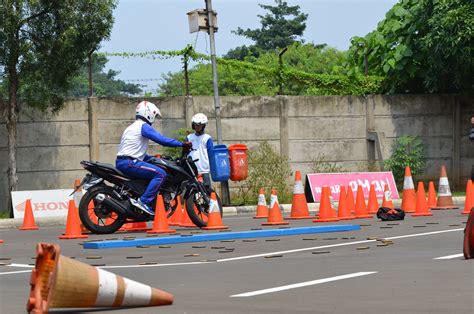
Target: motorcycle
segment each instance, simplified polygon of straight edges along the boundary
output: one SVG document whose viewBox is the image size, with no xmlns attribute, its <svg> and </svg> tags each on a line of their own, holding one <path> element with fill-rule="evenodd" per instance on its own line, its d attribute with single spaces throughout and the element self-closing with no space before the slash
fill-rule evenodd
<svg viewBox="0 0 474 314">
<path fill-rule="evenodd" d="M 79 204 L 79 215 L 83 225 L 93 233 L 102 234 L 110 234 L 120 229 L 124 223 L 135 222 L 144 222 L 153 220 L 154 216 L 147 213 L 134 206 L 130 200 L 137 200 L 144 192 L 148 184 L 148 180 L 142 180 L 129 177 L 111 165 L 106 163 L 87 161 L 81 161 L 82 167 L 89 172 L 81 182 L 81 187 L 86 191 Z M 167 172 L 167 176 L 158 193 L 162 195 L 166 212 L 168 219 L 174 213 L 178 206 L 178 197 L 183 197 L 186 211 L 194 224 L 201 228 L 207 226 L 207 217 L 209 213 L 210 193 L 214 190 L 207 190 L 203 184 L 198 178 L 198 173 L 196 165 L 197 160 L 193 160 L 188 154 L 184 152 L 182 156 L 174 159 L 170 157 L 153 158 L 147 161 L 162 168 Z M 217 202 L 222 217 L 222 206 L 218 195 Z M 156 198 L 149 206 L 156 208 Z"/>
</svg>

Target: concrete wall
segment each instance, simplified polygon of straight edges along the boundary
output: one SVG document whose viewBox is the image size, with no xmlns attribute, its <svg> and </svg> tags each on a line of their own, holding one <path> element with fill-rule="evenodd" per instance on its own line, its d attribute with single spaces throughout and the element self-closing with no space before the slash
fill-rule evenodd
<svg viewBox="0 0 474 314">
<path fill-rule="evenodd" d="M 439 165 L 446 163 L 452 186 L 462 190 L 474 161 L 474 144 L 470 143 L 467 136 L 470 128 L 469 119 L 474 113 L 473 97 L 444 95 L 403 95 L 383 96 L 377 95 L 366 97 L 337 96 L 319 97 L 280 96 L 276 97 L 221 97 L 224 144 L 244 143 L 252 148 L 262 141 L 267 140 L 283 155 L 288 157 L 293 170 L 301 170 L 303 174 L 311 171 L 311 159 L 322 153 L 346 171 L 362 171 L 379 166 L 380 154 L 385 159 L 389 157 L 394 140 L 401 135 L 419 135 L 427 147 L 427 167 L 425 173 L 417 179 L 438 180 Z M 80 160 L 90 159 L 113 163 L 121 135 L 125 127 L 133 121 L 136 99 L 93 99 L 70 100 L 57 115 L 21 110 L 18 128 L 18 162 L 19 190 L 70 188 L 76 178 L 81 178 L 85 173 L 79 165 Z M 179 97 L 164 99 L 149 99 L 157 104 L 165 118 L 154 127 L 167 136 L 174 136 L 173 130 L 188 126 L 193 113 L 203 112 L 211 119 L 207 130 L 212 136 L 216 137 L 213 103 L 213 97 L 202 97 L 189 98 Z M 7 140 L 5 122 L 0 122 L 0 172 L 5 175 L 0 176 L 0 211 L 5 210 L 5 196 L 7 192 Z M 159 152 L 159 146 L 151 145 L 151 152 Z"/>
</svg>

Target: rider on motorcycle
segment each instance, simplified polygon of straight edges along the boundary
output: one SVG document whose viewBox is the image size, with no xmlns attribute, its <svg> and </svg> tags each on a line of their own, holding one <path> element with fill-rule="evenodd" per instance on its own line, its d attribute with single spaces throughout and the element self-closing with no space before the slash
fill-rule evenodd
<svg viewBox="0 0 474 314">
<path fill-rule="evenodd" d="M 146 189 L 142 196 L 137 200 L 131 199 L 132 204 L 150 215 L 154 215 L 154 211 L 149 205 L 156 196 L 160 187 L 166 178 L 166 174 L 165 170 L 155 165 L 147 162 L 156 157 L 147 155 L 148 141 L 150 140 L 164 146 L 175 147 L 182 147 L 186 151 L 193 147 L 190 142 L 182 142 L 164 136 L 158 132 L 151 126 L 156 118 L 161 118 L 161 113 L 154 103 L 143 101 L 136 106 L 136 120 L 129 126 L 125 130 L 122 136 L 116 160 L 116 168 L 131 177 L 141 179 L 150 180 Z"/>
</svg>

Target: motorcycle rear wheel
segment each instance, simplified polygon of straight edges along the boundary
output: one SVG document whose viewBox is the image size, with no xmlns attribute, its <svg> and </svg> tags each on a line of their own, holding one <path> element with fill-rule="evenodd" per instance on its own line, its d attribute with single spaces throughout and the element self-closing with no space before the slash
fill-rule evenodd
<svg viewBox="0 0 474 314">
<path fill-rule="evenodd" d="M 189 195 L 189 196 L 186 200 L 186 210 L 191 220 L 197 227 L 201 228 L 207 226 L 208 212 L 208 206 L 210 205 L 205 202 L 200 194 L 200 192 L 196 192 Z M 223 210 L 220 198 L 216 192 L 216 196 L 221 217 L 223 216 Z"/>
<path fill-rule="evenodd" d="M 115 199 L 117 199 L 111 187 L 105 186 L 96 186 L 86 192 L 81 199 L 79 206 L 79 215 L 82 223 L 90 232 L 97 234 L 110 234 L 115 232 L 122 227 L 126 220 L 125 216 L 115 212 L 111 209 L 106 207 L 103 203 L 98 204 L 94 199 L 97 194 L 102 194 L 107 195 Z"/>
</svg>

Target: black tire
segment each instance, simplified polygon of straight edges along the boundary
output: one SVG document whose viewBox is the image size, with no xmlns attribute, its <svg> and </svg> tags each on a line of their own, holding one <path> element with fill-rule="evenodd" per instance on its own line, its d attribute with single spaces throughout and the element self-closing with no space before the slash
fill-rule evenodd
<svg viewBox="0 0 474 314">
<path fill-rule="evenodd" d="M 208 206 L 207 202 L 203 206 L 199 205 L 200 194 L 198 191 L 197 193 L 193 193 L 189 195 L 189 196 L 186 200 L 186 210 L 191 220 L 194 224 L 200 228 L 207 226 Z M 216 196 L 221 217 L 223 216 L 223 210 L 220 198 L 216 192 Z M 197 209 L 200 208 L 200 210 Z"/>
<path fill-rule="evenodd" d="M 115 212 L 112 209 L 106 208 L 104 204 L 96 204 L 94 198 L 97 194 L 101 193 L 117 199 L 111 187 L 103 185 L 92 188 L 85 193 L 81 199 L 79 206 L 79 215 L 82 223 L 90 232 L 97 234 L 110 234 L 115 232 L 122 227 L 126 220 L 125 216 Z M 94 204 L 94 208 L 89 210 L 89 204 L 92 200 Z M 93 217 L 90 217 L 92 213 Z"/>
</svg>

